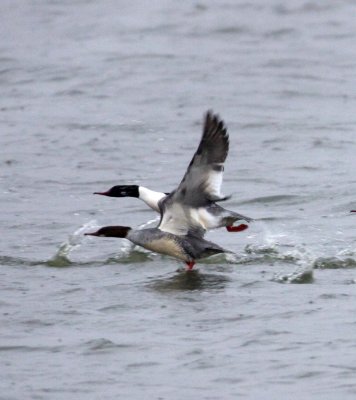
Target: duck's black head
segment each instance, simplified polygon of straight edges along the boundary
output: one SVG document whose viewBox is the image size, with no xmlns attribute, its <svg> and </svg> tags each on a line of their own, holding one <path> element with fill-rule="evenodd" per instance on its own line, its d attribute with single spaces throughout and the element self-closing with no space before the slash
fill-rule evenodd
<svg viewBox="0 0 356 400">
<path fill-rule="evenodd" d="M 98 231 L 90 233 L 85 233 L 85 235 L 96 236 L 106 237 L 110 237 L 125 238 L 131 229 L 130 227 L 122 226 L 107 226 L 99 229 Z"/>
<path fill-rule="evenodd" d="M 114 186 L 107 191 L 105 192 L 96 192 L 93 194 L 98 194 L 107 196 L 112 197 L 139 197 L 139 186 L 135 185 L 116 185 L 118 186 Z"/>
</svg>

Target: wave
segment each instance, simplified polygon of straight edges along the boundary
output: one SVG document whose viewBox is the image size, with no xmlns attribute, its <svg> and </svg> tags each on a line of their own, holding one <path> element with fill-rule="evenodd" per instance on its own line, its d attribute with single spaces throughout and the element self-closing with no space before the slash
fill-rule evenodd
<svg viewBox="0 0 356 400">
<path fill-rule="evenodd" d="M 275 274 L 271 281 L 274 281 L 280 283 L 284 283 L 305 284 L 309 284 L 314 282 L 314 276 L 313 269 L 311 268 L 307 268 L 301 267 L 296 270 L 290 273 L 281 273 Z"/>
<path fill-rule="evenodd" d="M 286 251 L 284 252 L 273 247 L 265 246 L 257 246 L 247 245 L 241 253 L 235 253 L 221 254 L 202 260 L 201 263 L 207 265 L 218 265 L 216 264 L 230 265 L 267 264 L 270 266 L 277 264 L 289 264 L 298 266 L 302 263 L 314 269 L 351 269 L 356 268 L 356 258 L 335 256 L 325 257 L 317 257 L 307 261 L 296 245 L 293 251 Z M 167 257 L 162 255 L 156 254 L 134 246 L 131 248 L 122 248 L 119 252 L 106 258 L 107 259 L 84 261 L 72 261 L 69 257 L 69 253 L 74 250 L 69 245 L 62 244 L 59 248 L 55 255 L 48 260 L 30 260 L 22 257 L 0 256 L 0 265 L 9 266 L 36 266 L 41 265 L 53 267 L 70 267 L 100 264 L 126 264 L 148 262 L 154 261 L 158 258 L 167 259 Z"/>
<path fill-rule="evenodd" d="M 289 204 L 291 205 L 300 203 L 301 199 L 304 199 L 304 197 L 300 195 L 295 195 L 283 194 L 279 195 L 264 196 L 253 198 L 239 202 L 240 205 L 253 204 L 279 203 L 285 204 Z"/>
<path fill-rule="evenodd" d="M 313 266 L 314 268 L 319 269 L 349 269 L 356 268 L 356 259 L 349 257 L 344 258 L 336 257 L 319 257 L 314 261 Z"/>
<path fill-rule="evenodd" d="M 254 237 L 258 243 L 246 245 L 243 251 L 238 253 L 220 254 L 201 261 L 199 265 L 214 266 L 217 272 L 229 272 L 233 265 L 263 265 L 270 271 L 275 271 L 277 267 L 289 268 L 287 272 L 276 272 L 272 280 L 281 283 L 312 283 L 314 270 L 333 269 L 349 269 L 356 268 L 356 253 L 349 247 L 327 256 L 320 256 L 320 250 L 317 254 L 305 244 L 300 244 L 300 238 L 285 234 L 280 229 L 276 232 L 272 232 L 267 224 L 262 224 L 263 232 L 260 238 Z M 121 241 L 119 251 L 103 259 L 88 259 L 86 251 L 84 261 L 80 252 L 73 260 L 72 253 L 82 248 L 90 239 L 84 235 L 85 231 L 98 228 L 96 220 L 91 220 L 74 231 L 58 248 L 50 259 L 44 260 L 31 260 L 21 257 L 16 257 L 4 255 L 0 255 L 0 265 L 13 266 L 42 266 L 62 268 L 67 267 L 77 267 L 113 264 L 130 264 L 155 262 L 158 258 L 164 260 L 168 257 L 158 254 L 152 253 L 125 240 Z M 141 225 L 141 229 L 157 222 L 157 217 Z"/>
</svg>

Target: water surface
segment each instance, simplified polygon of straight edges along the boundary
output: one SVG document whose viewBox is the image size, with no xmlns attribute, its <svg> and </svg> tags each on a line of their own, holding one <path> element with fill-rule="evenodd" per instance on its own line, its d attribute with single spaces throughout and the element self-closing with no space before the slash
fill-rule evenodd
<svg viewBox="0 0 356 400">
<path fill-rule="evenodd" d="M 353 1 L 261 1 L 152 2 L 80 1 L 4 1 L 0 4 L 0 80 L 1 216 L 2 238 L 0 242 L 1 288 L 0 398 L 7 399 L 205 399 L 260 398 L 355 399 L 355 318 L 356 217 L 348 212 L 356 207 L 356 95 L 356 49 L 356 7 Z M 105 198 L 91 194 L 118 184 L 142 184 L 156 190 L 170 191 L 179 183 L 198 143 L 203 115 L 208 108 L 220 113 L 230 130 L 230 153 L 225 167 L 224 193 L 234 195 L 225 206 L 257 219 L 247 231 L 234 234 L 221 230 L 209 233 L 209 238 L 237 253 L 200 262 L 192 273 L 185 273 L 180 262 L 136 249 L 124 241 L 84 237 L 82 233 L 107 224 L 139 226 L 157 216 L 137 200 Z"/>
</svg>

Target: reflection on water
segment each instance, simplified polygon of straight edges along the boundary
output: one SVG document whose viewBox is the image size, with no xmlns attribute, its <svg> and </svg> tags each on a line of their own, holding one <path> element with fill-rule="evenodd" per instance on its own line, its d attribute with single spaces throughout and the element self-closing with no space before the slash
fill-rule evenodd
<svg viewBox="0 0 356 400">
<path fill-rule="evenodd" d="M 161 278 L 153 280 L 149 285 L 152 288 L 160 292 L 183 291 L 206 290 L 220 289 L 224 289 L 226 285 L 231 279 L 223 275 L 217 274 L 212 274 L 202 273 L 197 270 L 188 271 L 182 270 L 170 278 Z"/>
</svg>

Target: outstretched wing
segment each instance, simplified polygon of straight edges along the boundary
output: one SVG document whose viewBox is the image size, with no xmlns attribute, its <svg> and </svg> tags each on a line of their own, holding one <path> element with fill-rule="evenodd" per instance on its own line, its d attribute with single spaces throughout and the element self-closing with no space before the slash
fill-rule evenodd
<svg viewBox="0 0 356 400">
<path fill-rule="evenodd" d="M 194 155 L 180 184 L 174 194 L 174 200 L 195 207 L 205 206 L 212 201 L 222 200 L 221 187 L 223 178 L 224 164 L 228 154 L 229 146 L 229 139 L 226 127 L 218 115 L 207 112 L 205 119 L 202 137 L 197 150 Z"/>
<path fill-rule="evenodd" d="M 182 235 L 190 233 L 201 237 L 205 234 L 205 230 L 196 218 L 197 208 L 204 207 L 214 201 L 224 200 L 221 194 L 221 186 L 223 178 L 224 163 L 228 154 L 229 144 L 229 140 L 226 128 L 223 122 L 218 115 L 207 112 L 205 119 L 202 137 L 198 147 L 178 188 L 163 200 L 160 205 L 161 213 L 161 221 L 158 229 L 180 235 Z"/>
</svg>

